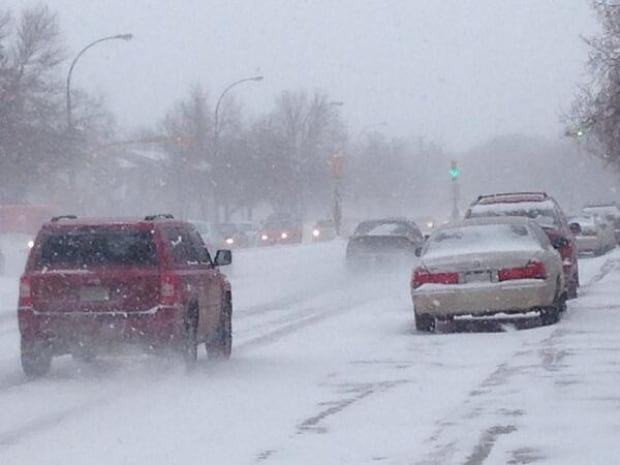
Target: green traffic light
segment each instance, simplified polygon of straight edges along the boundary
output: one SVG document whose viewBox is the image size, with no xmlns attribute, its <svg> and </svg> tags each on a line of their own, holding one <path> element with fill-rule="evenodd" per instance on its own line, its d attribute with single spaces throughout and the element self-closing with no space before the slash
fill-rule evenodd
<svg viewBox="0 0 620 465">
<path fill-rule="evenodd" d="M 582 129 L 578 129 L 575 134 L 576 136 L 577 137 L 579 138 L 583 137 L 585 133 L 584 132 Z"/>
<path fill-rule="evenodd" d="M 453 178 L 457 178 L 459 174 L 459 169 L 457 168 L 451 168 L 449 172 L 451 177 Z"/>
</svg>

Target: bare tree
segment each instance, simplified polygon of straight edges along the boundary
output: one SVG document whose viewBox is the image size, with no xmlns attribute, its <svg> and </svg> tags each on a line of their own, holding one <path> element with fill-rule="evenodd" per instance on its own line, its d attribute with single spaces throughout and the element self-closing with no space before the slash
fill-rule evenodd
<svg viewBox="0 0 620 465">
<path fill-rule="evenodd" d="M 590 49 L 588 62 L 591 78 L 590 82 L 581 88 L 573 103 L 570 114 L 564 118 L 568 126 L 566 135 L 573 137 L 588 148 L 590 152 L 597 155 L 616 167 L 620 169 L 620 4 L 610 0 L 595 0 L 591 3 L 601 26 L 601 33 L 596 36 L 584 39 Z"/>
<path fill-rule="evenodd" d="M 214 186 L 212 153 L 210 143 L 212 139 L 212 120 L 207 95 L 198 84 L 191 89 L 187 98 L 178 102 L 173 109 L 168 112 L 161 124 L 162 131 L 166 138 L 164 144 L 171 158 L 170 162 L 172 179 L 169 184 L 172 188 L 171 194 L 177 194 L 178 211 L 184 216 L 199 214 L 206 218 L 208 214 L 209 197 L 213 195 Z"/>
</svg>

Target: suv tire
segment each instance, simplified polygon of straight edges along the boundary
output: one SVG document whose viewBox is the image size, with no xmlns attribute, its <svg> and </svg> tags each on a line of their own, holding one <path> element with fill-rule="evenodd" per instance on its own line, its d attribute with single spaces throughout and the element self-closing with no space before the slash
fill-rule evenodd
<svg viewBox="0 0 620 465">
<path fill-rule="evenodd" d="M 38 340 L 24 340 L 22 337 L 21 344 L 21 362 L 23 371 L 28 378 L 36 378 L 41 377 L 47 374 L 51 368 L 52 354 L 51 348 L 47 342 Z"/>
<path fill-rule="evenodd" d="M 222 310 L 218 327 L 214 335 L 205 345 L 209 359 L 222 359 L 226 360 L 231 357 L 232 349 L 232 299 L 230 295 L 227 295 L 222 306 Z"/>
<path fill-rule="evenodd" d="M 197 309 L 193 306 L 187 311 L 184 326 L 184 330 L 182 339 L 179 343 L 179 351 L 182 356 L 186 366 L 186 368 L 191 370 L 196 364 L 198 355 L 197 350 L 198 343 L 197 342 Z"/>
</svg>

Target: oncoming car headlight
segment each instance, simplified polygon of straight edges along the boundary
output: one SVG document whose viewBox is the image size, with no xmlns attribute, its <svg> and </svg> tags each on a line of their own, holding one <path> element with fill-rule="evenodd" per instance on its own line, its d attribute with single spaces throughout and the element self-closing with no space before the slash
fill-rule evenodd
<svg viewBox="0 0 620 465">
<path fill-rule="evenodd" d="M 286 239 L 288 238 L 288 234 L 285 230 L 285 232 L 282 232 L 280 237 L 282 238 L 280 239 Z"/>
<path fill-rule="evenodd" d="M 268 240 L 268 235 L 266 234 L 262 234 L 261 236 L 261 240 L 266 241 Z"/>
<path fill-rule="evenodd" d="M 33 240 L 29 240 L 27 243 L 28 248 L 30 249 L 34 247 L 34 242 Z"/>
<path fill-rule="evenodd" d="M 315 238 L 320 236 L 320 230 L 318 229 L 314 229 L 312 232 L 312 234 Z"/>
<path fill-rule="evenodd" d="M 234 239 L 230 237 L 228 239 L 227 237 L 225 241 L 227 245 L 233 245 L 234 243 Z"/>
</svg>

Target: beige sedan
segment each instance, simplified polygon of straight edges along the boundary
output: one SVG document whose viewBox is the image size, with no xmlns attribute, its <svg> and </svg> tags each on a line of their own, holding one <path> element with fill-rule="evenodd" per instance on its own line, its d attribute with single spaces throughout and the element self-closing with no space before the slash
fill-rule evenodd
<svg viewBox="0 0 620 465">
<path fill-rule="evenodd" d="M 560 254 L 553 248 L 546 234 L 535 221 L 521 217 L 493 217 L 470 219 L 444 225 L 433 232 L 420 254 L 421 258 L 419 266 L 412 272 L 411 291 L 415 315 L 416 329 L 424 331 L 434 331 L 436 319 L 449 320 L 456 316 L 467 315 L 481 316 L 502 313 L 524 313 L 539 311 L 544 324 L 556 323 L 565 306 L 565 288 Z"/>
</svg>

